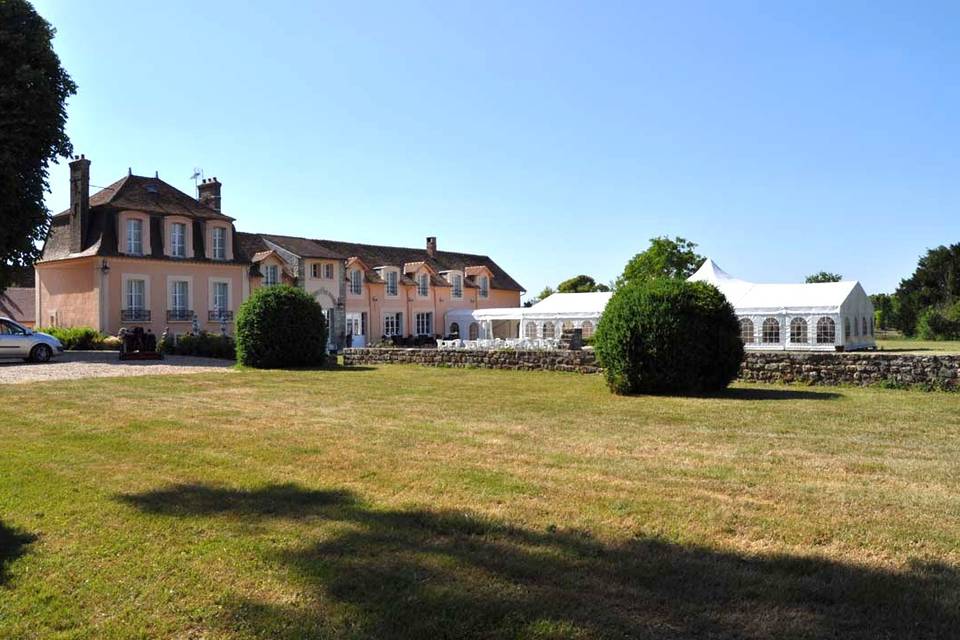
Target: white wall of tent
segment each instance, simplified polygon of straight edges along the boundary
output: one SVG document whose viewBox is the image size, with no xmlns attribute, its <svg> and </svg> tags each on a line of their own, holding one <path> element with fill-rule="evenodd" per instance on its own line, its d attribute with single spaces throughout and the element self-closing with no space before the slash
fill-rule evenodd
<svg viewBox="0 0 960 640">
<path fill-rule="evenodd" d="M 688 280 L 707 282 L 717 287 L 732 304 L 740 322 L 741 336 L 748 350 L 770 350 L 827 351 L 868 349 L 876 346 L 873 305 L 858 281 L 845 281 L 830 283 L 778 284 L 758 284 L 731 277 L 708 258 Z M 558 339 L 564 327 L 580 328 L 585 337 L 592 334 L 612 293 L 556 293 L 528 308 L 512 308 L 450 311 L 445 320 L 446 334 L 472 340 L 539 341 Z"/>
</svg>

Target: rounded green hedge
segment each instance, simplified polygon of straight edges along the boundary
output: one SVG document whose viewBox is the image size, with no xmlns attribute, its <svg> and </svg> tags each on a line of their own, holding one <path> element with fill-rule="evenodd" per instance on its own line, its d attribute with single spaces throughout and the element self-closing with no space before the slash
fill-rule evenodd
<svg viewBox="0 0 960 640">
<path fill-rule="evenodd" d="M 236 349 L 237 359 L 240 364 L 258 368 L 270 368 L 316 366 L 323 364 L 326 354 L 327 328 L 322 309 L 318 303 L 302 290 L 286 285 L 260 287 L 243 303 L 238 311 L 236 322 Z"/>
<path fill-rule="evenodd" d="M 722 390 L 737 376 L 744 352 L 739 330 L 739 323 L 733 308 L 720 291 L 707 283 L 667 279 L 626 284 L 615 292 L 605 309 L 594 337 L 594 347 L 610 388 L 617 394 L 646 393 L 700 393 Z"/>
</svg>

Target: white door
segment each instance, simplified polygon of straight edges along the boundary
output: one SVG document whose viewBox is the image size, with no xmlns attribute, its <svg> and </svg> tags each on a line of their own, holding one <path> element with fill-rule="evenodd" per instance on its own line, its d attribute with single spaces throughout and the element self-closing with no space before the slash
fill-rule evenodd
<svg viewBox="0 0 960 640">
<path fill-rule="evenodd" d="M 355 348 L 361 348 L 365 346 L 365 339 L 362 313 L 346 313 L 346 322 L 347 334 L 352 336 L 351 346 Z"/>
</svg>

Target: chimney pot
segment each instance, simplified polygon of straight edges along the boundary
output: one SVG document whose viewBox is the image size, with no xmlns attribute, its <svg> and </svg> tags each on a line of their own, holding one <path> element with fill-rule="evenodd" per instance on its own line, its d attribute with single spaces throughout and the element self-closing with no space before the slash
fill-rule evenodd
<svg viewBox="0 0 960 640">
<path fill-rule="evenodd" d="M 198 200 L 200 203 L 210 207 L 217 211 L 221 211 L 221 185 L 215 177 L 210 179 L 203 179 L 201 184 L 198 185 Z"/>
<path fill-rule="evenodd" d="M 429 257 L 435 257 L 437 249 L 437 241 L 436 237 L 432 236 L 428 236 L 426 239 L 426 251 Z"/>
<path fill-rule="evenodd" d="M 90 161 L 81 156 L 74 156 L 74 160 L 69 163 L 70 175 L 70 226 L 71 252 L 79 252 L 86 248 L 86 237 L 89 213 L 89 173 Z"/>
</svg>

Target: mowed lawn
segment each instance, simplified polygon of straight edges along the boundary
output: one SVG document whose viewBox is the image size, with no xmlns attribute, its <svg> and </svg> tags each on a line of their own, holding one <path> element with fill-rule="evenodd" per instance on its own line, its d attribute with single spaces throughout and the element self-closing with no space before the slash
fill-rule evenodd
<svg viewBox="0 0 960 640">
<path fill-rule="evenodd" d="M 960 627 L 960 395 L 873 389 L 740 386 L 717 398 L 614 397 L 599 378 L 572 374 L 392 367 L 321 371 L 230 373 L 0 386 L 0 637 L 11 638 L 646 638 L 813 638 L 958 637 Z"/>
</svg>

